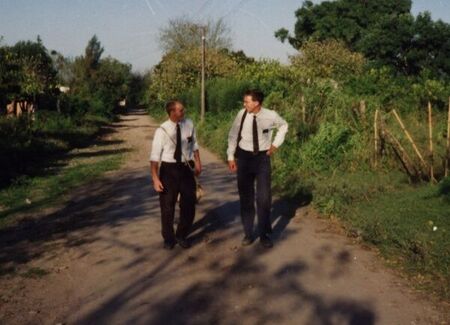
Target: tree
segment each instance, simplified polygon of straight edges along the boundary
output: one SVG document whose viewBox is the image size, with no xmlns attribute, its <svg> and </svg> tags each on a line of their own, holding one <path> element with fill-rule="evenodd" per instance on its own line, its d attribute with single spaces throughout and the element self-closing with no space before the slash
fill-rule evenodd
<svg viewBox="0 0 450 325">
<path fill-rule="evenodd" d="M 101 45 L 101 44 L 96 35 L 94 35 L 89 41 L 85 49 L 84 62 L 85 60 L 85 66 L 89 75 L 90 73 L 98 68 L 101 56 L 104 51 L 104 49 Z"/>
<path fill-rule="evenodd" d="M 192 48 L 199 48 L 201 45 L 202 28 L 205 28 L 206 39 L 208 48 L 217 49 L 224 49 L 231 48 L 232 44 L 231 39 L 229 36 L 230 30 L 222 18 L 216 21 L 211 20 L 203 24 L 194 22 L 185 17 L 180 17 L 182 18 L 171 19 L 166 27 L 160 28 L 159 41 L 160 45 L 163 51 L 166 53 L 174 51 L 180 51 Z"/>
<path fill-rule="evenodd" d="M 366 31 L 376 24 L 382 17 L 391 16 L 391 17 L 409 13 L 411 9 L 411 0 L 397 0 L 399 1 L 385 0 L 370 1 L 364 0 L 338 0 L 336 1 L 324 1 L 319 4 L 315 4 L 311 1 L 305 1 L 302 6 L 294 13 L 297 19 L 294 30 L 294 36 L 290 35 L 287 29 L 283 28 L 276 32 L 275 36 L 283 42 L 287 39 L 297 50 L 305 42 L 311 39 L 316 41 L 320 41 L 331 38 L 343 40 L 350 49 L 357 50 L 357 44 Z"/>
<path fill-rule="evenodd" d="M 96 93 L 105 101 L 109 101 L 110 106 L 114 106 L 121 99 L 126 98 L 129 91 L 129 86 L 131 79 L 131 67 L 129 64 L 125 64 L 111 57 L 106 57 L 108 58 L 101 59 L 99 63 L 99 67 L 96 73 L 96 77 L 95 81 L 96 87 Z"/>
<path fill-rule="evenodd" d="M 292 46 L 298 49 L 308 40 L 319 41 L 334 39 L 340 40 L 352 50 L 363 53 L 374 66 L 390 66 L 402 74 L 418 76 L 424 68 L 430 71 L 434 77 L 443 78 L 450 78 L 450 72 L 450 25 L 440 21 L 435 22 L 431 20 L 431 16 L 426 12 L 414 17 L 411 13 L 411 0 L 392 1 L 388 0 L 373 1 L 359 0 L 338 0 L 333 2 L 325 1 L 319 4 L 314 4 L 310 1 L 305 1 L 302 7 L 295 12 L 297 19 L 293 36 L 284 28 L 277 31 L 274 35 L 283 42 L 288 40 Z"/>
<path fill-rule="evenodd" d="M 11 58 L 12 64 L 18 67 L 18 71 L 15 75 L 16 80 L 19 91 L 15 95 L 16 99 L 35 100 L 37 95 L 52 92 L 55 86 L 56 71 L 54 68 L 52 60 L 47 50 L 39 37 L 38 37 L 36 42 L 28 41 L 19 41 L 10 49 L 11 53 Z"/>
<path fill-rule="evenodd" d="M 319 42 L 308 41 L 304 43 L 301 49 L 301 54 L 296 55 L 291 57 L 292 69 L 297 74 L 305 80 L 318 78 L 327 79 L 332 79 L 336 81 L 344 81 L 349 78 L 353 77 L 362 73 L 365 64 L 365 60 L 362 54 L 350 51 L 342 41 L 330 40 Z"/>
<path fill-rule="evenodd" d="M 173 97 L 189 88 L 197 85 L 200 80 L 199 76 L 201 68 L 201 57 L 196 50 L 187 49 L 182 51 L 172 51 L 164 55 L 160 63 L 156 65 L 151 73 L 151 84 L 150 89 L 152 96 L 164 101 L 168 98 Z M 229 55 L 211 48 L 208 52 L 208 58 L 205 69 L 207 77 L 209 78 L 230 76 L 237 68 L 237 64 Z"/>
<path fill-rule="evenodd" d="M 12 99 L 20 93 L 20 88 L 18 80 L 19 79 L 20 67 L 13 59 L 14 56 L 9 46 L 3 45 L 0 44 L 0 106 L 3 108 L 8 100 Z M 2 39 L 0 37 L 0 43 Z"/>
</svg>

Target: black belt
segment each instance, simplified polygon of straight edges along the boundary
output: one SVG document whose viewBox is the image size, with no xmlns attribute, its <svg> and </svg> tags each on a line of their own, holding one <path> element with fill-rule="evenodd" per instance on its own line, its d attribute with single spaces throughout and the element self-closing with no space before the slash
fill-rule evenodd
<svg viewBox="0 0 450 325">
<path fill-rule="evenodd" d="M 247 157 L 258 156 L 267 154 L 268 150 L 262 150 L 255 153 L 252 151 L 243 150 L 239 146 L 236 151 L 237 156 L 238 158 L 241 154 L 243 158 L 244 157 Z"/>
<path fill-rule="evenodd" d="M 187 166 L 186 162 L 167 162 L 163 161 L 162 160 L 161 165 L 174 166 Z M 189 160 L 188 163 L 190 166 L 194 166 L 194 164 L 195 164 L 193 160 Z"/>
</svg>

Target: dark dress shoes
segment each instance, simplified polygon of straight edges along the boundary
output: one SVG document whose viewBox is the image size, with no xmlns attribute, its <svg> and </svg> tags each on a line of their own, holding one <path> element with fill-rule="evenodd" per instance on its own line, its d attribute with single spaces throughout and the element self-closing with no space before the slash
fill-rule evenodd
<svg viewBox="0 0 450 325">
<path fill-rule="evenodd" d="M 163 248 L 169 250 L 173 249 L 175 245 L 175 241 L 171 241 L 165 240 L 163 246 Z"/>
<path fill-rule="evenodd" d="M 177 238 L 176 240 L 179 246 L 185 249 L 187 249 L 191 247 L 191 246 L 190 242 L 183 238 Z"/>
<path fill-rule="evenodd" d="M 265 235 L 261 235 L 260 238 L 260 242 L 263 247 L 267 248 L 271 248 L 273 247 L 273 243 L 269 236 Z"/>
<path fill-rule="evenodd" d="M 249 236 L 245 236 L 242 241 L 242 246 L 248 246 L 252 244 L 253 242 L 253 238 Z"/>
</svg>

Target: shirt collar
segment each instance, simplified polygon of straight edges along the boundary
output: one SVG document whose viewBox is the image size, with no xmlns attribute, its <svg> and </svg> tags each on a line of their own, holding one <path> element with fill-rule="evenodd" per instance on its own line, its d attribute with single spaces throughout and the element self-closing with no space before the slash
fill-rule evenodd
<svg viewBox="0 0 450 325">
<path fill-rule="evenodd" d="M 166 121 L 168 121 L 169 125 L 175 128 L 177 124 L 176 122 L 173 122 L 170 118 Z M 184 119 L 183 119 L 178 122 L 180 125 L 181 127 L 182 123 L 183 125 Z"/>
<path fill-rule="evenodd" d="M 249 113 L 253 116 L 257 116 L 256 117 L 260 116 L 261 112 L 262 114 L 263 108 L 262 106 L 261 109 L 257 112 L 259 113 L 254 114 L 256 113 Z"/>
</svg>

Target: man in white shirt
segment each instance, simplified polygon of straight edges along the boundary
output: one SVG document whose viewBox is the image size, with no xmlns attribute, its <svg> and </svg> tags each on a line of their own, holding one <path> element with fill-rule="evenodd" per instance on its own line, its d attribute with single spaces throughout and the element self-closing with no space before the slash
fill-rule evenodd
<svg viewBox="0 0 450 325">
<path fill-rule="evenodd" d="M 263 246 L 269 248 L 274 246 L 269 235 L 272 231 L 270 216 L 271 204 L 271 163 L 270 158 L 283 142 L 288 129 L 288 123 L 274 111 L 262 107 L 264 95 L 260 90 L 249 90 L 244 95 L 244 109 L 239 111 L 229 132 L 227 153 L 229 169 L 233 172 L 237 172 L 237 178 L 240 201 L 241 218 L 245 235 L 242 241 L 243 246 L 250 245 L 254 239 L 253 227 L 255 216 L 255 182 L 256 184 L 256 210 L 258 218 L 258 226 L 260 241 Z M 278 130 L 272 143 L 272 136 L 274 129 Z"/>
<path fill-rule="evenodd" d="M 195 216 L 196 190 L 196 184 L 194 176 L 198 176 L 202 169 L 195 129 L 192 120 L 184 118 L 185 112 L 183 104 L 178 99 L 166 103 L 166 111 L 169 117 L 155 132 L 150 157 L 151 172 L 154 189 L 159 193 L 161 212 L 162 236 L 164 240 L 164 248 L 171 249 L 178 243 L 182 248 L 189 248 L 190 244 L 187 238 Z M 180 195 L 180 219 L 175 233 L 174 231 L 174 213 L 178 195 Z M 188 164 L 195 166 L 193 172 Z"/>
</svg>

